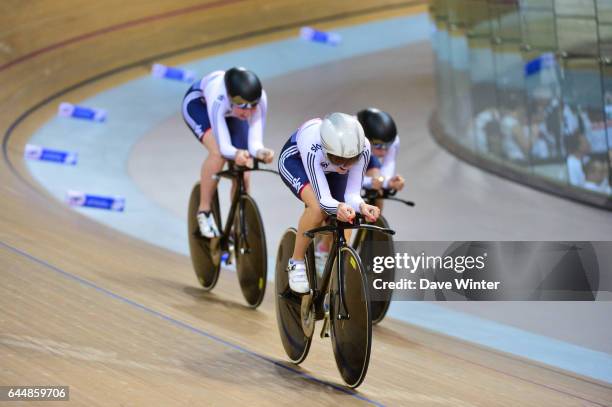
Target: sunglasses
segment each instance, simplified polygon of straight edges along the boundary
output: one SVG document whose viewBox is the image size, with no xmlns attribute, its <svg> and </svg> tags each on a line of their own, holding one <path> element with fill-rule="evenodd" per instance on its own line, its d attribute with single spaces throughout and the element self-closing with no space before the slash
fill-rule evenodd
<svg viewBox="0 0 612 407">
<path fill-rule="evenodd" d="M 380 140 L 374 140 L 376 139 L 372 140 L 371 139 L 371 144 L 372 148 L 379 149 L 383 149 L 385 150 L 389 149 L 392 143 L 393 142 L 384 142 Z"/>
<path fill-rule="evenodd" d="M 360 155 L 354 156 L 355 157 L 346 158 L 333 155 L 328 153 L 327 156 L 328 160 L 334 165 L 344 167 L 349 166 L 354 164 L 360 159 Z"/>
<path fill-rule="evenodd" d="M 231 98 L 231 103 L 232 105 L 242 109 L 249 109 L 253 108 L 257 106 L 259 102 L 259 100 L 250 102 L 237 95 Z"/>
</svg>

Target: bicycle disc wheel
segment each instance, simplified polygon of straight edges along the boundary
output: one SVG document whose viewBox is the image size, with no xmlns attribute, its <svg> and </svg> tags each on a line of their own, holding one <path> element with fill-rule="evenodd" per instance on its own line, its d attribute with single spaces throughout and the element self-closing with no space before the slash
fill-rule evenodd
<svg viewBox="0 0 612 407">
<path fill-rule="evenodd" d="M 207 291 L 211 290 L 217 283 L 220 271 L 220 259 L 221 255 L 219 245 L 219 239 L 210 239 L 201 237 L 197 220 L 197 214 L 200 202 L 200 183 L 197 183 L 192 190 L 189 203 L 188 216 L 188 235 L 191 261 L 196 275 L 201 286 Z M 217 192 L 215 191 L 211 210 L 218 226 L 220 224 L 220 212 Z"/>
<path fill-rule="evenodd" d="M 255 308 L 260 305 L 264 297 L 267 279 L 267 253 L 265 233 L 262 220 L 257 206 L 253 198 L 247 195 L 243 195 L 240 199 L 242 200 L 245 228 L 245 234 L 241 236 L 240 221 L 240 212 L 238 209 L 234 218 L 234 225 L 236 268 L 238 278 L 243 295 L 250 307 Z M 248 247 L 250 251 L 242 253 L 243 247 Z"/>
<path fill-rule="evenodd" d="M 395 277 L 395 268 L 385 269 L 382 273 L 376 274 L 372 271 L 373 259 L 376 256 L 393 257 L 395 254 L 392 236 L 379 232 L 367 230 L 360 230 L 361 235 L 356 249 L 363 264 L 370 284 L 375 278 L 380 278 L 384 281 L 394 281 Z M 391 302 L 393 290 L 379 290 L 373 295 L 371 291 L 371 306 L 372 324 L 376 325 L 383 320 L 389 308 Z M 383 216 L 380 216 L 374 225 L 384 228 L 389 228 L 389 224 Z M 375 242 L 376 251 L 370 243 L 370 242 Z M 371 285 L 367 288 L 372 289 Z"/>
<path fill-rule="evenodd" d="M 354 388 L 360 385 L 364 379 L 368 368 L 371 349 L 372 329 L 369 295 L 366 284 L 367 280 L 359 257 L 353 248 L 344 246 L 341 250 L 342 259 L 341 266 L 344 271 L 344 293 L 346 309 L 349 315 L 349 319 L 339 319 L 339 294 L 338 290 L 339 284 L 337 271 L 333 271 L 330 292 L 330 316 L 332 345 L 337 366 L 342 378 L 349 387 Z"/>
<path fill-rule="evenodd" d="M 275 276 L 276 312 L 277 322 L 280 335 L 283 346 L 290 360 L 294 363 L 298 364 L 305 360 L 308 354 L 311 343 L 311 338 L 305 335 L 302 328 L 301 313 L 301 297 L 290 290 L 288 282 L 288 274 L 286 270 L 287 264 L 293 253 L 297 231 L 293 228 L 289 228 L 284 234 L 279 245 L 276 260 Z"/>
</svg>

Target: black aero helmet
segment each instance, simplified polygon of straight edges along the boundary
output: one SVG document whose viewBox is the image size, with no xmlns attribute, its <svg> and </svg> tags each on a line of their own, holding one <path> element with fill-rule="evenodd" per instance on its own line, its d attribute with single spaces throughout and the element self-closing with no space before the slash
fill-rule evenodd
<svg viewBox="0 0 612 407">
<path fill-rule="evenodd" d="M 357 117 L 364 130 L 366 136 L 371 142 L 384 144 L 393 142 L 397 134 L 397 131 L 395 123 L 391 116 L 387 113 L 375 108 L 369 108 L 360 111 L 357 113 Z"/>
<path fill-rule="evenodd" d="M 240 105 L 244 105 L 246 104 L 253 105 L 257 104 L 262 94 L 262 87 L 259 78 L 252 72 L 242 67 L 233 67 L 225 72 L 224 77 L 225 86 L 229 97 L 233 104 Z"/>
</svg>

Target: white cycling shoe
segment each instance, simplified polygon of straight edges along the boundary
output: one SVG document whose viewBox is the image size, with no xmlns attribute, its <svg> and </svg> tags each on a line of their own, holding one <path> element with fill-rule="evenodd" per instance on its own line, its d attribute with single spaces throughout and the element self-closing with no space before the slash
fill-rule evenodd
<svg viewBox="0 0 612 407">
<path fill-rule="evenodd" d="M 198 212 L 197 217 L 200 233 L 203 237 L 212 238 L 219 237 L 220 235 L 219 231 L 213 216 L 212 211 L 208 216 L 203 212 Z"/>
<path fill-rule="evenodd" d="M 292 259 L 290 259 L 287 267 L 289 284 L 291 290 L 297 293 L 304 294 L 308 293 L 310 290 L 309 284 L 306 271 L 306 267 L 303 261 L 301 262 L 296 262 Z"/>
</svg>

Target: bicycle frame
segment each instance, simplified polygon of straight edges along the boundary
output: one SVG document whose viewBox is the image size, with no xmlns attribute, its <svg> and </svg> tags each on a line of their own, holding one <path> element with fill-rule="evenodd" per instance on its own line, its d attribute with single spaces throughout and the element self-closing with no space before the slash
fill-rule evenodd
<svg viewBox="0 0 612 407">
<path fill-rule="evenodd" d="M 232 197 L 232 201 L 225 225 L 223 228 L 223 220 L 220 219 L 221 223 L 219 227 L 222 231 L 220 245 L 222 251 L 229 251 L 229 238 L 232 225 L 236 210 L 239 205 L 240 227 L 240 235 L 246 247 L 238 246 L 242 254 L 249 253 L 248 240 L 243 238 L 247 233 L 245 224 L 243 202 L 240 198 L 247 194 L 244 181 L 244 172 L 261 171 L 270 172 L 278 175 L 277 171 L 259 167 L 260 160 L 254 158 L 254 163 L 253 167 L 247 167 L 237 166 L 233 161 L 229 161 L 228 169 L 217 173 L 212 177 L 217 181 L 222 178 L 226 178 L 232 180 L 237 180 L 237 186 Z M 243 242 L 234 242 L 234 244 L 240 244 Z"/>
<path fill-rule="evenodd" d="M 318 289 L 316 276 L 312 280 L 313 301 L 317 315 L 322 308 L 325 295 L 325 288 L 329 287 L 333 265 L 337 258 L 336 269 L 339 284 L 338 285 L 339 302 L 338 317 L 339 320 L 350 318 L 350 314 L 346 307 L 346 302 L 344 296 L 344 288 L 342 283 L 344 280 L 344 270 L 341 266 L 342 262 L 342 258 L 341 249 L 347 245 L 345 234 L 345 230 L 360 229 L 382 231 L 385 233 L 394 234 L 395 232 L 389 229 L 384 229 L 376 226 L 361 223 L 361 216 L 356 216 L 353 224 L 338 221 L 334 217 L 332 224 L 313 229 L 304 234 L 312 239 L 318 233 L 329 231 L 333 232 L 335 236 L 330 253 L 325 265 L 322 277 L 322 290 Z"/>
</svg>

